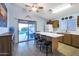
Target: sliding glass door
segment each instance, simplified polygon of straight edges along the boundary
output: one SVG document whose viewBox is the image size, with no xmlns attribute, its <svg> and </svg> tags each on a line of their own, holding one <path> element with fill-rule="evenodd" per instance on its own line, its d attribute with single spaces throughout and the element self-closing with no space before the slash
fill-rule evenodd
<svg viewBox="0 0 79 59">
<path fill-rule="evenodd" d="M 34 35 L 36 26 L 35 27 L 36 23 L 35 21 L 22 21 L 22 19 L 19 23 L 19 42 L 29 41 L 34 39 Z"/>
</svg>

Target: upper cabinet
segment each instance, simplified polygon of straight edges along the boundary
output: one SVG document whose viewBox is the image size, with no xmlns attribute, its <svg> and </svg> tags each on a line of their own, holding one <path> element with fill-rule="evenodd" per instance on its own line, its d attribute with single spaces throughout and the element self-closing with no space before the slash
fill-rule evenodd
<svg viewBox="0 0 79 59">
<path fill-rule="evenodd" d="M 59 20 L 54 20 L 56 21 L 52 21 L 53 28 L 59 28 Z"/>
<path fill-rule="evenodd" d="M 48 24 L 52 24 L 53 28 L 58 28 L 59 26 L 59 20 L 55 20 L 53 21 L 49 20 L 47 23 Z"/>
<path fill-rule="evenodd" d="M 77 27 L 79 27 L 79 16 L 77 16 Z"/>
</svg>

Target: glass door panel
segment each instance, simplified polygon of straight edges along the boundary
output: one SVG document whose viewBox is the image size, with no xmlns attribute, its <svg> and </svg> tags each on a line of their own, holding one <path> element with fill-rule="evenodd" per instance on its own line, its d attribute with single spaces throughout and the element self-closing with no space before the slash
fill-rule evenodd
<svg viewBox="0 0 79 59">
<path fill-rule="evenodd" d="M 28 30 L 29 32 L 28 28 L 29 30 L 28 24 L 19 23 L 19 43 L 20 41 L 24 41 L 28 40 Z"/>
<path fill-rule="evenodd" d="M 35 24 L 29 24 L 29 40 L 33 40 L 34 38 L 35 28 Z"/>
</svg>

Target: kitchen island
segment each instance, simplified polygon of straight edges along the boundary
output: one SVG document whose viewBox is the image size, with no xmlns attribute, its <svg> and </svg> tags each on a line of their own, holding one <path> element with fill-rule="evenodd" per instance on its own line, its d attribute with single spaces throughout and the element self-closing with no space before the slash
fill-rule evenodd
<svg viewBox="0 0 79 59">
<path fill-rule="evenodd" d="M 53 33 L 45 32 L 36 32 L 36 34 L 38 34 L 43 35 L 47 37 L 51 37 L 52 45 L 52 53 L 54 53 L 58 52 L 57 48 L 58 50 L 58 41 L 61 40 L 64 35 L 62 34 Z"/>
</svg>

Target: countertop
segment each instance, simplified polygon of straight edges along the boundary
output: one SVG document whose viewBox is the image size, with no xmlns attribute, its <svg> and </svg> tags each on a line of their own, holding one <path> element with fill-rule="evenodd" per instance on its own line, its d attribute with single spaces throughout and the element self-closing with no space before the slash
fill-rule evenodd
<svg viewBox="0 0 79 59">
<path fill-rule="evenodd" d="M 60 37 L 65 35 L 62 34 L 53 33 L 45 32 L 35 32 L 38 34 L 46 35 L 47 36 L 55 38 Z"/>
<path fill-rule="evenodd" d="M 73 32 L 55 32 L 58 33 L 67 34 L 78 35 L 79 35 L 79 32 L 75 31 L 71 31 Z"/>
<path fill-rule="evenodd" d="M 79 35 L 79 32 L 71 32 L 69 33 L 66 34 L 78 35 Z"/>
<path fill-rule="evenodd" d="M 7 33 L 0 34 L 0 36 L 9 36 L 13 34 L 9 32 L 5 32 Z"/>
</svg>

